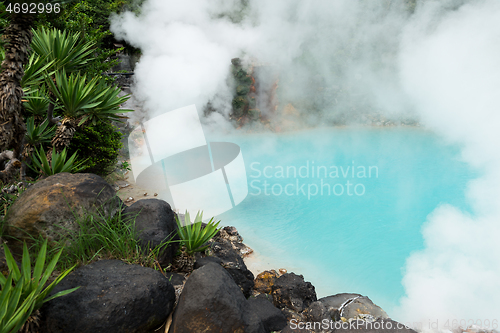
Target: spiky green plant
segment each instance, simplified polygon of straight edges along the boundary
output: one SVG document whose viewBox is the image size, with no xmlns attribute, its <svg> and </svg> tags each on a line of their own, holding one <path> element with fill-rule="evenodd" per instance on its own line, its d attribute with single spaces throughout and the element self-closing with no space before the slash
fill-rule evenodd
<svg viewBox="0 0 500 333">
<path fill-rule="evenodd" d="M 65 31 L 61 31 L 57 29 L 46 29 L 41 27 L 37 30 L 33 30 L 32 49 L 39 55 L 43 57 L 47 63 L 53 62 L 50 68 L 56 71 L 63 69 L 69 73 L 77 71 L 87 64 L 92 57 L 93 47 L 95 46 L 93 42 L 82 43 L 80 39 L 80 33 L 72 33 Z"/>
<path fill-rule="evenodd" d="M 45 86 L 41 86 L 37 89 L 31 89 L 25 92 L 24 98 L 28 101 L 23 103 L 26 110 L 32 114 L 38 116 L 42 117 L 46 116 L 47 112 L 50 102 Z"/>
<path fill-rule="evenodd" d="M 28 166 L 36 172 L 42 172 L 46 176 L 54 175 L 55 174 L 65 172 L 70 172 L 74 173 L 79 171 L 82 169 L 81 166 L 85 161 L 81 161 L 75 164 L 77 157 L 76 151 L 68 160 L 67 155 L 66 148 L 64 148 L 62 152 L 58 154 L 53 148 L 51 158 L 51 162 L 48 161 L 46 154 L 42 146 L 39 151 L 36 147 L 31 157 L 34 166 Z"/>
<path fill-rule="evenodd" d="M 54 64 L 54 60 L 50 61 L 47 61 L 46 58 L 35 53 L 32 53 L 29 58 L 28 62 L 25 66 L 24 70 L 24 74 L 21 80 L 21 85 L 24 89 L 26 87 L 38 85 L 44 81 L 46 76 L 49 76 L 53 74 L 53 71 L 48 71 L 49 68 Z"/>
<path fill-rule="evenodd" d="M 184 227 L 176 215 L 176 220 L 178 227 L 178 234 L 180 238 L 181 246 L 184 246 L 188 255 L 192 255 L 196 252 L 201 252 L 208 248 L 207 242 L 215 236 L 220 229 L 218 226 L 221 221 L 215 222 L 213 216 L 204 228 L 202 225 L 203 216 L 203 212 L 198 212 L 193 222 L 191 222 L 189 213 L 186 210 Z"/>
<path fill-rule="evenodd" d="M 47 77 L 46 81 L 51 91 L 61 105 L 63 114 L 67 118 L 76 118 L 84 114 L 86 110 L 96 107 L 100 104 L 100 98 L 104 95 L 105 91 L 97 92 L 96 87 L 99 79 L 96 77 L 88 81 L 86 75 L 82 75 L 75 73 L 71 74 L 68 78 L 64 69 L 55 73 L 55 82 L 51 79 Z"/>
<path fill-rule="evenodd" d="M 35 146 L 41 143 L 46 143 L 50 142 L 56 130 L 56 126 L 48 126 L 49 124 L 47 120 L 46 120 L 39 125 L 35 125 L 34 117 L 29 117 L 26 122 L 27 131 L 26 132 L 26 137 L 27 143 L 31 145 L 31 146 Z"/>
<path fill-rule="evenodd" d="M 120 109 L 121 104 L 125 103 L 129 99 L 129 95 L 122 96 L 118 96 L 121 91 L 119 87 L 110 86 L 102 81 L 96 86 L 96 95 L 100 96 L 98 99 L 99 103 L 95 107 L 87 109 L 79 125 L 88 120 L 95 126 L 99 120 L 100 121 L 107 119 L 112 120 L 118 120 L 125 117 L 118 115 L 118 113 L 130 112 L 134 110 L 124 109 Z"/>
<path fill-rule="evenodd" d="M 74 266 L 64 271 L 51 283 L 47 287 L 46 285 L 54 270 L 62 252 L 62 249 L 54 256 L 47 266 L 45 266 L 47 251 L 47 243 L 46 239 L 39 252 L 32 272 L 31 258 L 26 243 L 23 244 L 23 251 L 21 267 L 20 270 L 8 247 L 4 244 L 5 259 L 9 269 L 9 274 L 7 278 L 0 273 L 0 284 L 2 288 L 0 295 L 0 333 L 4 333 L 17 332 L 23 325 L 29 317 L 32 312 L 38 309 L 46 302 L 58 297 L 66 295 L 78 289 L 79 287 L 61 291 L 53 295 L 48 297 L 49 294 L 56 285 L 73 270 Z"/>
<path fill-rule="evenodd" d="M 62 112 L 66 118 L 76 118 L 83 117 L 78 125 L 80 125 L 89 119 L 94 125 L 99 121 L 107 119 L 116 120 L 123 117 L 118 115 L 118 113 L 129 112 L 134 110 L 119 109 L 120 105 L 128 100 L 129 96 L 118 97 L 121 88 L 109 86 L 98 78 L 89 79 L 84 75 L 73 73 L 68 77 L 65 71 L 63 70 L 55 73 L 55 82 L 49 79 L 45 80 L 61 105 Z"/>
</svg>

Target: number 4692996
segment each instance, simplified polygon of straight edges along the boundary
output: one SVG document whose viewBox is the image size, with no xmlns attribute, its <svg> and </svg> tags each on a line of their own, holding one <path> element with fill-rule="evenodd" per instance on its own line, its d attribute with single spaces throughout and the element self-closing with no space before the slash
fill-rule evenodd
<svg viewBox="0 0 500 333">
<path fill-rule="evenodd" d="M 29 14 L 52 13 L 59 13 L 61 9 L 59 2 L 55 4 L 47 3 L 46 4 L 42 3 L 34 4 L 36 3 L 9 3 L 6 9 L 7 12 L 12 13 L 18 14 L 20 13 Z"/>
</svg>

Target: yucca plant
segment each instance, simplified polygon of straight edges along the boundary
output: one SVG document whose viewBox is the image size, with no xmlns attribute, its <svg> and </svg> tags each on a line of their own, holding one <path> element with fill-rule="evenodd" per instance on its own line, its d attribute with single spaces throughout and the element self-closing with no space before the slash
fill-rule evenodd
<svg viewBox="0 0 500 333">
<path fill-rule="evenodd" d="M 26 322 L 33 311 L 34 307 L 34 303 L 35 291 L 30 294 L 23 300 L 21 300 L 21 296 L 23 284 L 23 277 L 13 288 L 12 283 L 12 277 L 13 273 L 10 272 L 2 288 L 0 295 L 0 333 L 11 333 L 18 332 Z"/>
<path fill-rule="evenodd" d="M 47 120 L 46 120 L 39 125 L 35 125 L 34 117 L 29 117 L 26 122 L 27 131 L 26 132 L 26 139 L 28 144 L 33 147 L 41 143 L 46 143 L 50 142 L 56 130 L 56 126 L 48 126 L 49 124 Z"/>
<path fill-rule="evenodd" d="M 109 86 L 102 80 L 95 88 L 99 103 L 94 107 L 86 109 L 83 117 L 79 124 L 80 125 L 88 120 L 94 125 L 96 125 L 98 121 L 107 120 L 118 120 L 125 117 L 118 115 L 118 113 L 130 112 L 134 110 L 124 109 L 120 109 L 120 105 L 124 103 L 129 99 L 129 95 L 122 96 L 118 96 L 121 91 L 120 87 Z"/>
<path fill-rule="evenodd" d="M 207 242 L 215 236 L 220 229 L 218 226 L 221 221 L 215 222 L 213 216 L 210 220 L 203 228 L 202 223 L 202 212 L 198 212 L 193 222 L 191 222 L 189 213 L 186 210 L 185 217 L 185 225 L 183 226 L 176 215 L 176 220 L 178 227 L 178 234 L 180 238 L 181 246 L 184 246 L 187 254 L 192 255 L 196 252 L 201 252 L 208 248 Z"/>
<path fill-rule="evenodd" d="M 49 106 L 50 102 L 45 86 L 41 86 L 37 89 L 31 90 L 25 92 L 25 96 L 26 102 L 23 103 L 26 110 L 35 116 L 39 117 L 45 117 Z"/>
<path fill-rule="evenodd" d="M 77 156 L 77 151 L 67 160 L 67 155 L 66 148 L 63 149 L 61 153 L 57 153 L 53 148 L 51 156 L 51 161 L 49 162 L 46 155 L 42 145 L 41 149 L 34 148 L 34 152 L 31 157 L 34 167 L 30 165 L 29 167 L 36 172 L 40 172 L 39 169 L 46 176 L 54 175 L 55 174 L 65 172 L 69 172 L 74 173 L 82 170 L 82 165 L 85 161 L 81 161 L 76 164 L 75 163 Z"/>
<path fill-rule="evenodd" d="M 52 145 L 57 152 L 69 146 L 79 123 L 79 119 L 84 115 L 85 111 L 97 106 L 100 103 L 99 98 L 105 93 L 96 91 L 98 78 L 87 80 L 87 76 L 74 73 L 68 77 L 64 69 L 55 73 L 55 83 L 50 77 L 46 80 L 51 92 L 61 106 L 62 112 L 64 117 L 61 122 L 61 126 L 58 127 L 52 141 Z"/>
<path fill-rule="evenodd" d="M 51 283 L 47 287 L 46 285 L 53 272 L 63 250 L 61 249 L 45 267 L 47 252 L 47 241 L 46 239 L 38 254 L 32 272 L 31 265 L 31 258 L 26 243 L 23 246 L 23 251 L 21 267 L 20 270 L 8 247 L 4 244 L 5 259 L 9 269 L 9 274 L 7 278 L 0 273 L 0 284 L 2 288 L 0 296 L 0 333 L 5 333 L 16 332 L 22 327 L 33 311 L 37 310 L 46 302 L 58 297 L 66 295 L 78 289 L 78 287 L 62 291 L 48 297 L 49 294 L 56 285 L 75 268 L 74 266 L 64 271 Z"/>
<path fill-rule="evenodd" d="M 47 71 L 54 63 L 54 61 L 47 61 L 45 56 L 41 56 L 35 53 L 32 53 L 29 58 L 28 62 L 25 66 L 24 70 L 24 74 L 21 80 L 21 85 L 23 88 L 31 86 L 38 85 L 44 81 L 46 76 L 49 76 L 53 74 L 53 71 Z"/>
<path fill-rule="evenodd" d="M 47 63 L 53 62 L 50 69 L 57 71 L 63 69 L 69 73 L 79 70 L 91 59 L 93 48 L 96 45 L 92 42 L 82 43 L 80 39 L 80 33 L 70 33 L 66 31 L 61 31 L 57 29 L 46 29 L 42 27 L 37 30 L 33 30 L 32 49 L 39 55 L 45 58 Z"/>
<path fill-rule="evenodd" d="M 129 97 L 128 96 L 118 97 L 120 89 L 108 86 L 97 78 L 89 79 L 84 75 L 73 73 L 68 77 L 64 70 L 55 73 L 55 82 L 50 79 L 45 80 L 60 105 L 64 117 L 61 123 L 64 126 L 59 126 L 52 142 L 57 151 L 61 151 L 65 147 L 69 146 L 77 127 L 89 120 L 95 125 L 98 121 L 107 120 L 116 120 L 123 117 L 118 115 L 118 113 L 133 111 L 119 109 L 120 105 L 126 101 Z"/>
<path fill-rule="evenodd" d="M 55 82 L 49 78 L 45 79 L 51 91 L 60 103 L 65 118 L 76 118 L 83 115 L 85 111 L 94 107 L 100 104 L 100 99 L 105 93 L 105 91 L 98 91 L 96 87 L 98 83 L 98 78 L 87 80 L 87 76 L 74 73 L 68 77 L 65 70 L 62 70 L 55 73 Z"/>
</svg>

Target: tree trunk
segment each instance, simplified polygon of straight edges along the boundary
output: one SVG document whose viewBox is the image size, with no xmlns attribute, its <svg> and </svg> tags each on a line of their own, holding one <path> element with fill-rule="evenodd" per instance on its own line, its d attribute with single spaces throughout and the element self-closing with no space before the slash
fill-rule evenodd
<svg viewBox="0 0 500 333">
<path fill-rule="evenodd" d="M 76 119 L 72 118 L 64 118 L 61 123 L 57 128 L 54 136 L 51 141 L 53 148 L 58 153 L 62 152 L 64 148 L 68 147 L 77 129 L 77 125 L 81 119 L 81 118 Z"/>
<path fill-rule="evenodd" d="M 24 14 L 12 14 L 10 24 L 5 31 L 3 37 L 6 41 L 5 48 L 5 58 L 1 65 L 0 80 L 0 152 L 10 149 L 13 149 L 13 158 L 17 159 L 21 156 L 24 135 L 26 130 L 25 124 L 22 115 L 22 99 L 23 93 L 20 82 L 24 74 L 23 66 L 27 63 L 29 55 L 28 53 L 32 38 L 31 26 L 34 20 L 34 15 Z M 0 164 L 0 180 L 5 181 L 12 177 L 12 172 L 4 173 Z"/>
</svg>

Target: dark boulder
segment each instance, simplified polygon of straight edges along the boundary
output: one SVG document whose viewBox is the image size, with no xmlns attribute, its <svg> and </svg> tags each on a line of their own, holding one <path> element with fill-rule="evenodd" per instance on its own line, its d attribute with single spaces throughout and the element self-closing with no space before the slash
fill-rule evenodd
<svg viewBox="0 0 500 333">
<path fill-rule="evenodd" d="M 245 296 L 247 298 L 251 296 L 254 283 L 254 277 L 253 273 L 244 266 L 239 268 L 226 267 L 226 269 L 236 283 L 238 285 Z"/>
<path fill-rule="evenodd" d="M 327 309 L 322 302 L 318 301 L 314 301 L 305 311 L 304 309 L 303 314 L 307 319 L 307 321 L 314 322 L 323 322 L 324 320 L 328 321 L 332 320 Z"/>
<path fill-rule="evenodd" d="M 219 239 L 211 243 L 211 249 L 212 255 L 220 259 L 222 265 L 229 273 L 231 275 L 246 297 L 251 295 L 254 284 L 254 276 L 252 272 L 248 270 L 239 252 L 234 249 L 230 241 L 223 239 Z"/>
<path fill-rule="evenodd" d="M 248 301 L 250 311 L 254 312 L 259 317 L 265 328 L 266 332 L 280 331 L 285 327 L 287 323 L 286 318 L 280 310 L 278 309 L 264 296 L 264 297 L 249 298 Z"/>
<path fill-rule="evenodd" d="M 42 308 L 43 318 L 41 331 L 53 333 L 57 332 L 130 333 L 149 332 L 161 326 L 165 321 L 172 310 L 175 300 L 175 293 L 174 288 L 167 279 L 159 271 L 137 265 L 130 265 L 118 260 L 102 260 L 77 269 L 65 278 L 54 288 L 53 293 L 80 286 L 80 288 L 74 292 L 46 303 Z"/>
<path fill-rule="evenodd" d="M 383 309 L 376 305 L 367 297 L 359 294 L 343 293 L 321 298 L 320 300 L 326 308 L 330 316 L 335 320 L 340 320 L 341 317 L 348 319 L 354 318 L 360 315 L 369 315 L 375 318 L 388 318 L 388 316 Z"/>
<path fill-rule="evenodd" d="M 169 332 L 174 333 L 210 332 L 227 333 L 256 333 L 266 332 L 265 328 L 258 315 L 251 310 L 248 302 L 239 288 L 226 270 L 216 263 L 208 263 L 198 269 L 194 270 L 186 282 L 173 317 Z"/>
<path fill-rule="evenodd" d="M 4 220 L 5 226 L 5 235 L 22 240 L 29 241 L 33 238 L 41 236 L 50 240 L 59 240 L 67 234 L 76 231 L 79 227 L 77 219 L 85 214 L 96 214 L 98 210 L 103 215 L 113 215 L 121 209 L 122 202 L 115 194 L 114 188 L 102 178 L 94 174 L 83 174 L 60 173 L 39 181 L 22 193 L 10 208 Z"/>
<path fill-rule="evenodd" d="M 222 261 L 221 259 L 217 257 L 207 256 L 208 257 L 197 258 L 194 264 L 194 269 L 196 269 L 200 268 L 209 263 L 215 263 L 221 265 L 222 265 Z"/>
<path fill-rule="evenodd" d="M 175 220 L 175 214 L 172 210 L 170 205 L 165 201 L 157 199 L 144 199 L 136 202 L 130 206 L 125 208 L 123 212 L 129 218 L 135 217 L 135 226 L 143 249 L 153 248 L 160 244 L 169 240 L 175 240 L 160 254 L 159 261 L 160 265 L 165 266 L 172 262 L 179 246 L 177 232 L 177 224 Z"/>
<path fill-rule="evenodd" d="M 305 282 L 303 276 L 292 273 L 286 273 L 277 279 L 272 287 L 272 294 L 274 303 L 279 309 L 287 308 L 299 313 L 309 307 L 311 303 L 316 301 L 317 298 L 314 286 L 309 282 Z"/>
</svg>

